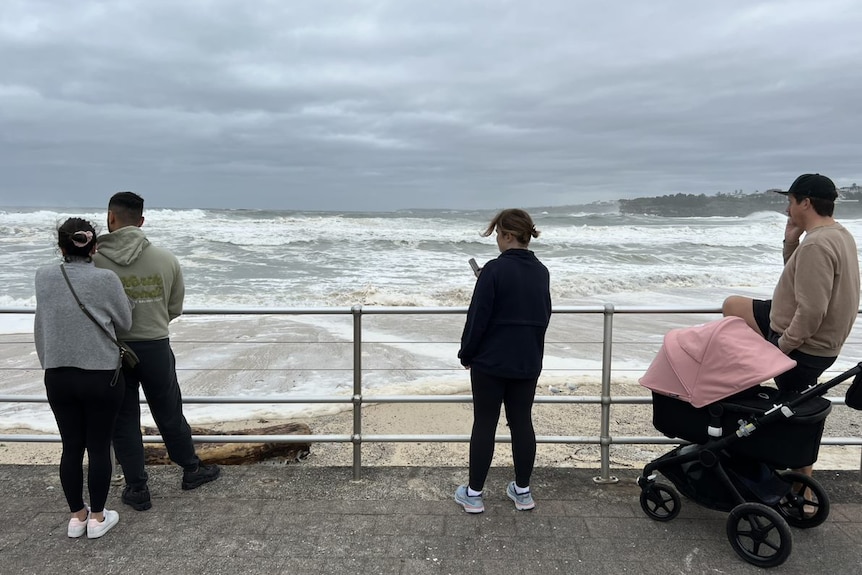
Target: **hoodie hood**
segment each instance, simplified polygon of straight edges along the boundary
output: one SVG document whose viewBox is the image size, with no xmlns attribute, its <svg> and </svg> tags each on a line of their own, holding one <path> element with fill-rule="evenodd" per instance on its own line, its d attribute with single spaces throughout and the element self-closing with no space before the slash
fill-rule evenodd
<svg viewBox="0 0 862 575">
<path fill-rule="evenodd" d="M 150 243 L 140 228 L 135 226 L 127 226 L 110 233 L 99 236 L 97 246 L 97 253 L 120 266 L 128 266 L 137 260 Z"/>
</svg>

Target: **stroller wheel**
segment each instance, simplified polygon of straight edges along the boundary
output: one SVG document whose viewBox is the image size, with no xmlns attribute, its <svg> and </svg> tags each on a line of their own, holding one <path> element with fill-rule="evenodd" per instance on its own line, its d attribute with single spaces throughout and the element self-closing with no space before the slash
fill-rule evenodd
<svg viewBox="0 0 862 575">
<path fill-rule="evenodd" d="M 785 562 L 792 550 L 792 535 L 786 522 L 775 510 L 762 504 L 749 502 L 738 505 L 731 510 L 726 526 L 727 536 L 734 551 L 748 563 L 765 568 L 777 566 Z"/>
<path fill-rule="evenodd" d="M 666 485 L 658 483 L 651 483 L 641 490 L 640 503 L 643 510 L 647 516 L 654 520 L 664 522 L 672 520 L 679 514 L 681 506 L 681 502 L 679 497 L 675 491 Z"/>
<path fill-rule="evenodd" d="M 774 507 L 790 526 L 801 528 L 811 528 L 820 525 L 827 519 L 830 509 L 828 496 L 822 486 L 813 478 L 802 473 L 791 471 L 778 474 L 781 478 L 791 484 L 789 491 Z"/>
</svg>

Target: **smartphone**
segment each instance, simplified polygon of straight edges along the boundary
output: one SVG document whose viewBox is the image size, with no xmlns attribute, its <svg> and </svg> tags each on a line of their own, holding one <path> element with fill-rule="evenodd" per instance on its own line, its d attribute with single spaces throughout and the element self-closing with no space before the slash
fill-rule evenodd
<svg viewBox="0 0 862 575">
<path fill-rule="evenodd" d="M 480 274 L 481 270 L 476 261 L 474 258 L 469 258 L 468 262 L 471 267 L 473 271 L 475 276 L 478 278 Z"/>
</svg>

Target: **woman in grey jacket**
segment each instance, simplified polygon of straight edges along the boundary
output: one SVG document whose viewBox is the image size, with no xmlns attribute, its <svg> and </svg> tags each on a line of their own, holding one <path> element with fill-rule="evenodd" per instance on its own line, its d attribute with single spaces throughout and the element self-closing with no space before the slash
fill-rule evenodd
<svg viewBox="0 0 862 575">
<path fill-rule="evenodd" d="M 101 537 L 119 521 L 118 512 L 105 509 L 112 471 L 110 448 L 114 425 L 124 395 L 119 349 L 79 306 L 63 274 L 63 267 L 76 294 L 95 320 L 112 334 L 118 329 L 128 330 L 132 320 L 132 306 L 118 277 L 108 270 L 96 269 L 91 258 L 96 246 L 96 232 L 92 224 L 80 218 L 68 218 L 58 229 L 58 246 L 65 261 L 60 265 L 50 265 L 39 268 L 35 277 L 36 307 L 34 337 L 38 357 L 45 372 L 44 378 L 48 400 L 55 417 L 62 440 L 60 479 L 72 515 L 67 530 L 68 537 Z M 83 500 L 83 457 L 86 448 L 89 463 L 88 486 L 91 507 L 87 507 Z"/>
</svg>

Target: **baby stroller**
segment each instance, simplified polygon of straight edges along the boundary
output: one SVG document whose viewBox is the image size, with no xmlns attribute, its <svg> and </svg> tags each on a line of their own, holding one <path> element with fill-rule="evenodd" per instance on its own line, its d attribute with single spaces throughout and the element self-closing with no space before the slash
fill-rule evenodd
<svg viewBox="0 0 862 575">
<path fill-rule="evenodd" d="M 822 524 L 829 515 L 829 499 L 822 486 L 810 476 L 787 470 L 804 467 L 816 461 L 826 418 L 831 409 L 831 402 L 822 397 L 828 390 L 856 375 L 846 403 L 857 409 L 862 388 L 862 362 L 828 382 L 812 386 L 800 394 L 783 395 L 775 388 L 757 385 L 793 367 L 796 363 L 746 325 L 743 319 L 731 317 L 690 328 L 673 330 L 665 336 L 663 347 L 639 383 L 653 391 L 653 424 L 663 435 L 688 441 L 646 465 L 637 482 L 641 489 L 640 504 L 647 516 L 658 521 L 670 521 L 680 513 L 681 500 L 674 488 L 656 481 L 660 472 L 682 495 L 707 508 L 729 512 L 725 532 L 733 549 L 743 560 L 762 568 L 780 565 L 791 555 L 792 535 L 789 527 L 810 528 Z"/>
</svg>

